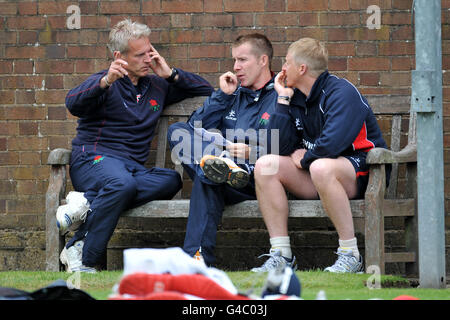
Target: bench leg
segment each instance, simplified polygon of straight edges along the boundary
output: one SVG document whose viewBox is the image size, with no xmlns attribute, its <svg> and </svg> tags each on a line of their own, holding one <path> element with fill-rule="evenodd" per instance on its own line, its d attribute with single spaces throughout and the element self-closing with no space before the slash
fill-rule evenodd
<svg viewBox="0 0 450 320">
<path fill-rule="evenodd" d="M 66 186 L 66 170 L 65 166 L 52 166 L 49 182 L 49 186 L 46 195 L 46 271 L 60 271 L 60 266 L 59 255 L 64 245 L 64 237 L 60 236 L 56 223 L 56 212 L 65 194 Z"/>
<path fill-rule="evenodd" d="M 385 165 L 371 165 L 369 181 L 365 197 L 365 261 L 366 271 L 369 266 L 375 265 L 379 267 L 381 274 L 385 273 L 384 225 L 384 217 L 382 212 L 386 181 L 385 174 Z"/>
</svg>

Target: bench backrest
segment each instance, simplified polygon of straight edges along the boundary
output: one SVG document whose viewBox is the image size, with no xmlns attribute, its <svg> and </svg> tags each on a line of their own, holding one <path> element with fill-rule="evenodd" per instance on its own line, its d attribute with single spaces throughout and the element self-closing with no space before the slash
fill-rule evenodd
<svg viewBox="0 0 450 320">
<path fill-rule="evenodd" d="M 410 97 L 402 95 L 392 96 L 368 96 L 367 98 L 372 109 L 377 118 L 386 141 L 391 150 L 398 151 L 407 144 L 416 143 L 415 114 L 410 112 Z M 168 149 L 167 134 L 169 125 L 173 122 L 178 121 L 186 121 L 193 111 L 202 106 L 206 97 L 196 97 L 187 99 L 165 108 L 159 121 L 158 130 L 156 154 L 154 165 L 158 167 L 172 167 L 176 170 L 183 176 L 183 166 L 172 164 L 170 153 Z M 404 179 L 399 174 L 399 170 L 398 165 L 393 165 L 389 187 L 386 193 L 386 198 L 395 198 L 398 192 L 399 182 Z M 182 198 L 181 190 L 175 197 L 176 200 Z"/>
</svg>

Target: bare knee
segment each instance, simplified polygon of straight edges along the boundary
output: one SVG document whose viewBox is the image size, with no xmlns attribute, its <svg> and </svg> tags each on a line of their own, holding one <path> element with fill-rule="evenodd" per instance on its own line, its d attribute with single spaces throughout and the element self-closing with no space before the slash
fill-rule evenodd
<svg viewBox="0 0 450 320">
<path fill-rule="evenodd" d="M 328 161 L 331 159 L 317 159 L 311 164 L 309 169 L 312 181 L 316 187 L 320 186 L 321 184 L 329 182 L 335 175 L 334 174 L 333 165 L 331 161 Z"/>
<path fill-rule="evenodd" d="M 254 173 L 256 181 L 269 178 L 273 178 L 274 175 L 278 173 L 279 165 L 279 156 L 275 155 L 264 155 L 256 161 L 255 166 Z"/>
</svg>

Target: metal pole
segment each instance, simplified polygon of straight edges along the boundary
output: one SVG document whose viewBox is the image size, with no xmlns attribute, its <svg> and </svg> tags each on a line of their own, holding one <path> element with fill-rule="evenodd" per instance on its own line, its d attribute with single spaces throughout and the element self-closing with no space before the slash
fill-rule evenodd
<svg viewBox="0 0 450 320">
<path fill-rule="evenodd" d="M 415 16 L 415 32 L 416 70 L 412 71 L 412 109 L 417 112 L 417 148 L 418 168 L 417 172 L 418 208 L 419 266 L 419 274 L 420 288 L 445 288 L 446 283 L 445 256 L 445 229 L 443 147 L 442 92 L 441 12 L 441 0 L 415 0 L 414 4 Z"/>
</svg>

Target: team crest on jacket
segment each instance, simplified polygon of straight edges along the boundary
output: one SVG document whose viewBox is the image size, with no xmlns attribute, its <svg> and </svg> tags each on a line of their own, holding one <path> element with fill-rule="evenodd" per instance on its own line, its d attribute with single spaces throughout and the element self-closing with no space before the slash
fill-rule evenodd
<svg viewBox="0 0 450 320">
<path fill-rule="evenodd" d="M 269 123 L 270 113 L 269 115 L 266 111 L 262 116 L 259 122 L 261 126 L 262 125 L 267 125 L 268 121 Z"/>
<path fill-rule="evenodd" d="M 150 102 L 150 106 L 153 111 L 158 111 L 160 108 L 160 106 L 156 100 L 152 99 L 148 102 Z"/>
</svg>

